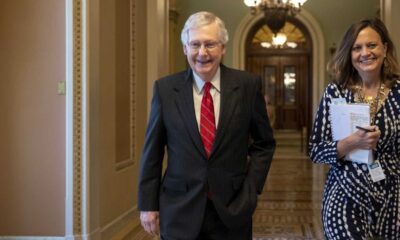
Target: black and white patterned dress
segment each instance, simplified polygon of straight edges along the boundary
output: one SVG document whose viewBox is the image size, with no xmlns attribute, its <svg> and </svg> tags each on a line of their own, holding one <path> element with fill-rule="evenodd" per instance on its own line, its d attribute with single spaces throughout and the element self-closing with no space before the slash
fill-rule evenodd
<svg viewBox="0 0 400 240">
<path fill-rule="evenodd" d="M 354 95 L 349 89 L 341 89 L 336 83 L 331 83 L 327 86 L 319 106 L 314 123 L 309 145 L 309 151 L 310 157 L 314 163 L 321 163 L 330 164 L 330 168 L 325 186 L 322 207 L 322 216 L 324 232 L 327 239 L 379 239 L 400 240 L 399 212 L 400 202 L 400 80 L 397 80 L 389 92 L 388 97 L 375 115 L 375 123 L 381 131 L 381 135 L 377 145 L 376 157 L 380 163 L 387 178 L 378 182 L 373 182 L 366 164 L 361 164 L 337 159 L 337 142 L 332 140 L 329 112 L 330 104 L 333 98 L 344 98 L 348 104 L 354 102 Z"/>
</svg>

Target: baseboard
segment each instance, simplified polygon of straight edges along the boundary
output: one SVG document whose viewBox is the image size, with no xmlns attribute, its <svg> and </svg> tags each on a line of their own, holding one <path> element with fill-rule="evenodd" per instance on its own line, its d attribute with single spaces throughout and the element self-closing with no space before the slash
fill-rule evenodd
<svg viewBox="0 0 400 240">
<path fill-rule="evenodd" d="M 99 231 L 95 231 L 89 235 L 69 236 L 62 237 L 44 236 L 0 236 L 0 240 L 89 240 L 87 239 L 96 240 L 100 240 L 100 233 Z"/>
<path fill-rule="evenodd" d="M 105 226 L 101 231 L 101 239 L 111 239 L 113 240 L 122 239 L 137 227 L 140 223 L 139 219 L 139 215 L 136 207 L 134 207 L 129 210 L 121 215 L 117 218 Z"/>
<path fill-rule="evenodd" d="M 65 238 L 63 237 L 58 237 L 40 236 L 0 236 L 0 240 L 65 240 Z"/>
<path fill-rule="evenodd" d="M 111 222 L 101 229 L 97 229 L 88 235 L 84 236 L 54 237 L 48 236 L 0 236 L 0 240 L 83 240 L 87 239 L 96 240 L 118 240 L 122 239 L 137 228 L 140 224 L 139 215 L 135 207 L 130 209 Z"/>
</svg>

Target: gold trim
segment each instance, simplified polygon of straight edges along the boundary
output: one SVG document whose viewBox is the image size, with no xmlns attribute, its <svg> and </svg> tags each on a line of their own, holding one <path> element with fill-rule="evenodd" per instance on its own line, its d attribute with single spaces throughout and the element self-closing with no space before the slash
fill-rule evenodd
<svg viewBox="0 0 400 240">
<path fill-rule="evenodd" d="M 135 91 L 136 87 L 135 66 L 136 57 L 135 59 L 135 47 L 136 43 L 135 38 L 136 40 L 135 33 L 136 35 L 135 28 L 135 2 L 136 1 L 132 0 L 130 2 L 131 9 L 130 28 L 130 86 L 131 84 L 130 93 L 131 91 L 130 97 L 131 107 L 130 105 L 131 113 L 130 111 L 131 117 L 130 115 L 131 133 L 130 132 L 131 140 L 131 160 L 134 165 L 136 163 L 135 158 L 135 152 L 136 146 L 135 141 L 136 137 L 135 130 L 136 132 L 135 125 L 136 120 L 135 116 L 136 110 Z"/>
<path fill-rule="evenodd" d="M 78 235 L 82 233 L 82 181 L 82 108 L 82 48 L 83 50 L 82 41 L 82 0 L 74 0 L 73 3 L 73 72 L 73 231 L 74 235 Z"/>
</svg>

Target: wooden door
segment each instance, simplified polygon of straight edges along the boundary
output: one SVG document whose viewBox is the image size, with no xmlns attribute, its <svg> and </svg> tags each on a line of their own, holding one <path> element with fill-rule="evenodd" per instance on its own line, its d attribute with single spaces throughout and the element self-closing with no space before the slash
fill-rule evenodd
<svg viewBox="0 0 400 240">
<path fill-rule="evenodd" d="M 249 70 L 262 76 L 263 78 L 263 90 L 269 101 L 268 107 L 272 115 L 273 115 L 271 121 L 275 129 L 301 129 L 304 124 L 304 117 L 307 110 L 306 108 L 307 98 L 307 85 L 308 59 L 306 55 L 282 55 L 280 56 L 253 56 L 248 58 L 248 65 Z"/>
</svg>

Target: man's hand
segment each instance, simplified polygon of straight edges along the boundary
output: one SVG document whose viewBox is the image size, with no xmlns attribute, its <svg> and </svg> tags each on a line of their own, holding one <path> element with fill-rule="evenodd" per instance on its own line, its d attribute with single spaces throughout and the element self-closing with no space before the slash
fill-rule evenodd
<svg viewBox="0 0 400 240">
<path fill-rule="evenodd" d="M 145 231 L 153 235 L 159 235 L 159 212 L 157 211 L 141 211 L 140 214 L 141 225 L 142 225 Z"/>
</svg>

